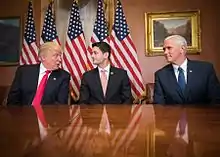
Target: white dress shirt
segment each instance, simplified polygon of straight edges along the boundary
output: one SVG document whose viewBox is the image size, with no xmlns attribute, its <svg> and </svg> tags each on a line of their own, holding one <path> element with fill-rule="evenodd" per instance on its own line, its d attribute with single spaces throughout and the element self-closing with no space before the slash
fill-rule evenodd
<svg viewBox="0 0 220 157">
<path fill-rule="evenodd" d="M 99 74 L 100 78 L 101 76 L 101 71 L 104 70 L 105 70 L 105 72 L 107 76 L 107 83 L 109 79 L 110 69 L 110 64 L 108 64 L 104 69 L 99 67 L 98 66 Z"/>
<path fill-rule="evenodd" d="M 40 68 L 38 80 L 38 87 L 43 77 L 46 73 L 47 70 L 41 62 L 40 67 Z M 49 73 L 48 77 L 49 79 L 49 77 L 51 73 Z"/>
<path fill-rule="evenodd" d="M 187 65 L 188 61 L 186 58 L 183 63 L 179 66 L 174 64 L 172 64 L 176 78 L 176 79 L 178 83 L 178 78 L 179 72 L 178 68 L 181 67 L 182 68 L 184 73 L 185 81 L 187 84 Z"/>
</svg>

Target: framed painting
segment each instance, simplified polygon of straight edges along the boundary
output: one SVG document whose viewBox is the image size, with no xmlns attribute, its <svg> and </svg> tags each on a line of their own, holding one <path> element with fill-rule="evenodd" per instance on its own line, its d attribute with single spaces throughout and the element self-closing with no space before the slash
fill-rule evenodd
<svg viewBox="0 0 220 157">
<path fill-rule="evenodd" d="M 0 17 L 0 35 L 1 33 L 0 40 L 0 65 L 17 65 L 19 62 L 19 56 L 21 49 L 21 18 L 19 17 Z"/>
<path fill-rule="evenodd" d="M 200 53 L 201 51 L 201 40 L 200 19 L 200 12 L 198 11 L 187 11 L 185 12 L 165 12 L 149 13 L 145 13 L 145 35 L 146 55 L 148 56 L 152 56 L 163 55 L 163 42 L 166 37 L 172 35 L 177 34 L 183 36 L 187 41 L 187 53 L 196 54 Z"/>
</svg>

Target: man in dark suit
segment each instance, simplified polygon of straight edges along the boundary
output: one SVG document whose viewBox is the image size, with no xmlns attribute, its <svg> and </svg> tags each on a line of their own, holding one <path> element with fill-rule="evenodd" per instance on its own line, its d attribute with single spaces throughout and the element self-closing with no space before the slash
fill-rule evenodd
<svg viewBox="0 0 220 157">
<path fill-rule="evenodd" d="M 187 47 L 187 43 L 185 39 L 181 36 L 177 35 L 173 35 L 168 37 L 164 40 L 164 44 L 163 48 L 165 57 L 170 64 L 166 65 L 155 73 L 155 82 L 154 99 L 154 103 L 159 104 L 200 104 L 219 103 L 220 98 L 219 94 L 220 94 L 220 86 L 214 69 L 212 64 L 207 62 L 201 61 L 194 61 L 190 60 L 186 57 Z"/>
<path fill-rule="evenodd" d="M 122 69 L 117 68 L 110 65 L 110 55 L 111 49 L 109 45 L 107 43 L 103 42 L 93 43 L 92 47 L 93 55 L 92 53 L 93 64 L 98 66 L 94 69 L 84 73 L 83 76 L 81 83 L 79 103 L 82 104 L 132 104 L 132 99 L 131 88 L 128 76 L 126 71 Z"/>
<path fill-rule="evenodd" d="M 59 68 L 61 63 L 61 49 L 59 45 L 53 42 L 47 42 L 40 47 L 39 54 L 39 58 L 41 62 L 40 64 L 32 65 L 25 65 L 18 67 L 10 90 L 8 95 L 7 104 L 12 105 L 31 105 L 35 97 L 38 88 L 41 81 L 46 73 L 48 72 L 47 80 L 46 84 L 41 101 L 41 104 L 68 104 L 69 83 L 70 77 L 69 73 Z"/>
</svg>

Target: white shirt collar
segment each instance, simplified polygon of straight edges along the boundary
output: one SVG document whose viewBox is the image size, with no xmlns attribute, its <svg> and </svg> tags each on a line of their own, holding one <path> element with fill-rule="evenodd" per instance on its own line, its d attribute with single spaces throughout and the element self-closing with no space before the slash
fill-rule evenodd
<svg viewBox="0 0 220 157">
<path fill-rule="evenodd" d="M 178 68 L 181 67 L 185 73 L 186 71 L 187 73 L 187 65 L 188 61 L 187 58 L 186 58 L 183 63 L 179 66 L 175 64 L 172 64 L 173 67 L 175 71 L 178 71 Z"/>
<path fill-rule="evenodd" d="M 108 74 L 110 71 L 110 64 L 109 64 L 104 68 L 102 68 L 98 67 L 99 72 L 101 72 L 101 70 L 105 70 Z"/>
<path fill-rule="evenodd" d="M 47 70 L 41 62 L 40 65 L 40 70 L 39 74 L 42 74 L 46 72 Z"/>
</svg>

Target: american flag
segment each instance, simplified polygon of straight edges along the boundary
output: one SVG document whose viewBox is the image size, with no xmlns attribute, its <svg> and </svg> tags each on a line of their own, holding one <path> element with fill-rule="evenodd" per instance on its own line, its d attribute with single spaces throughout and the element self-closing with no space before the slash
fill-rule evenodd
<svg viewBox="0 0 220 157">
<path fill-rule="evenodd" d="M 103 41 L 107 42 L 108 43 L 109 43 L 108 36 L 109 36 L 108 31 L 107 23 L 105 17 L 103 7 L 103 2 L 102 0 L 98 0 L 97 11 L 95 23 L 92 36 L 90 42 L 90 44 L 88 48 L 88 68 L 90 69 L 94 68 L 94 65 L 92 63 L 92 57 L 91 59 L 92 51 L 92 43 Z"/>
<path fill-rule="evenodd" d="M 33 15 L 33 6 L 31 1 L 29 1 L 28 8 L 27 17 L 25 25 L 24 37 L 23 41 L 22 50 L 20 57 L 20 65 L 27 64 L 34 64 L 38 63 L 38 49 L 36 41 L 36 37 L 35 26 Z"/>
<path fill-rule="evenodd" d="M 124 13 L 123 12 L 122 6 L 120 1 L 118 0 L 117 1 L 117 5 L 115 13 L 115 18 L 113 27 L 110 38 L 111 38 L 110 43 L 112 50 L 113 48 L 112 56 L 112 60 L 111 60 L 114 66 L 122 68 L 126 70 L 127 70 L 129 78 L 131 82 L 132 93 L 135 99 L 141 96 L 144 92 L 144 86 L 140 68 L 137 56 L 137 54 L 135 46 L 131 38 L 129 30 Z"/>
<path fill-rule="evenodd" d="M 43 30 L 42 31 L 40 44 L 42 44 L 46 42 L 52 41 L 58 43 L 60 46 L 60 43 L 58 37 L 56 28 L 55 21 L 52 8 L 53 2 L 50 2 L 47 9 L 47 13 L 46 11 L 43 27 Z"/>
<path fill-rule="evenodd" d="M 86 46 L 82 26 L 82 24 L 80 20 L 79 9 L 75 0 L 72 5 L 69 22 L 68 32 L 67 33 L 65 47 L 63 57 L 63 68 L 68 71 L 71 75 L 71 80 L 70 82 L 75 96 L 77 97 L 79 96 L 79 92 L 81 81 L 82 74 L 87 70 L 86 64 L 87 64 Z"/>
</svg>

